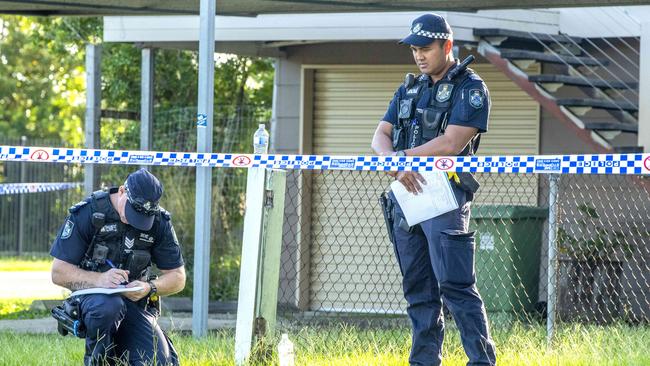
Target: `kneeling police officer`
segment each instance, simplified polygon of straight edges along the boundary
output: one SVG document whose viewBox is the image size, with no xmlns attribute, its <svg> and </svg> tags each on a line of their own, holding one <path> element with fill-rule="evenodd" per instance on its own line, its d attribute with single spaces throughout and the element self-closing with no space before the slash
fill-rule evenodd
<svg viewBox="0 0 650 366">
<path fill-rule="evenodd" d="M 86 344 L 84 361 L 85 365 L 113 364 L 118 358 L 132 365 L 150 364 L 169 365 L 178 365 L 178 357 L 172 343 L 156 322 L 158 311 L 155 306 L 158 296 L 176 293 L 184 288 L 186 278 L 181 250 L 171 222 L 171 215 L 158 205 L 163 192 L 163 187 L 157 178 L 145 169 L 141 169 L 129 175 L 122 186 L 104 191 L 98 191 L 69 209 L 70 213 L 55 240 L 50 253 L 54 258 L 52 268 L 52 282 L 74 291 L 92 287 L 115 288 L 124 283 L 128 287 L 142 287 L 142 290 L 115 294 L 89 294 L 68 299 L 59 313 L 72 318 L 74 325 L 64 327 L 81 337 L 85 336 Z M 148 274 L 153 263 L 161 272 L 160 277 L 153 279 Z"/>
</svg>

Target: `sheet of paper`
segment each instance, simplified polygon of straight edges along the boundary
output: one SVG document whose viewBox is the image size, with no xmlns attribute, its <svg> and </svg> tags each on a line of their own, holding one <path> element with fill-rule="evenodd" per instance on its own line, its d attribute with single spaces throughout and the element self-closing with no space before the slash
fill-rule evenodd
<svg viewBox="0 0 650 366">
<path fill-rule="evenodd" d="M 79 290 L 74 292 L 70 294 L 70 297 L 75 296 L 93 294 L 110 294 L 139 291 L 143 289 L 143 287 L 139 286 L 132 287 L 128 288 L 122 285 L 121 285 L 116 288 L 91 288 Z"/>
<path fill-rule="evenodd" d="M 459 208 L 446 172 L 435 172 L 419 172 L 425 179 L 427 184 L 422 186 L 423 192 L 416 195 L 407 191 L 403 184 L 398 181 L 391 183 L 391 189 L 404 213 L 407 223 L 411 226 L 453 210 Z"/>
</svg>

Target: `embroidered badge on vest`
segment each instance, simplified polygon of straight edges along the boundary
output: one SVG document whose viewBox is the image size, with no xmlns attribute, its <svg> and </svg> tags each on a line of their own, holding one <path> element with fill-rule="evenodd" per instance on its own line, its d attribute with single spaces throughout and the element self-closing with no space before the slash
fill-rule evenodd
<svg viewBox="0 0 650 366">
<path fill-rule="evenodd" d="M 61 235 L 61 239 L 69 239 L 73 231 L 74 225 L 74 224 L 72 221 L 68 220 L 67 219 Z"/>
<path fill-rule="evenodd" d="M 116 232 L 117 232 L 117 224 L 109 224 L 104 226 L 103 226 L 100 231 L 101 233 Z"/>
<path fill-rule="evenodd" d="M 414 87 L 413 87 L 407 90 L 407 94 L 417 94 L 420 87 L 421 86 L 416 86 Z"/>
<path fill-rule="evenodd" d="M 440 102 L 444 102 L 448 100 L 451 96 L 454 85 L 450 84 L 446 83 L 448 84 L 442 84 L 438 87 L 436 95 L 436 101 Z"/>
<path fill-rule="evenodd" d="M 483 107 L 484 101 L 484 97 L 483 92 L 479 89 L 471 89 L 473 90 L 469 90 L 469 102 L 471 106 L 477 109 L 479 109 Z"/>
<path fill-rule="evenodd" d="M 145 233 L 140 233 L 140 235 L 139 239 L 142 241 L 149 243 L 154 243 L 154 239 L 153 236 L 151 236 Z"/>
</svg>

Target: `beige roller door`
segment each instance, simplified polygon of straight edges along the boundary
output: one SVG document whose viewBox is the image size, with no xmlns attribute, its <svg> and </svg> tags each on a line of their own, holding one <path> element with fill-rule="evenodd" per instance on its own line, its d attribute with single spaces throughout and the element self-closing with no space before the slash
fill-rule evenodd
<svg viewBox="0 0 650 366">
<path fill-rule="evenodd" d="M 386 238 L 383 219 L 377 205 L 377 196 L 392 180 L 381 173 L 364 172 L 324 173 L 313 174 L 311 200 L 312 228 L 311 232 L 310 307 L 316 309 L 369 312 L 401 312 L 405 309 L 401 292 L 401 280 L 391 244 Z M 413 72 L 413 66 L 351 66 L 315 68 L 313 74 L 313 102 L 312 151 L 316 154 L 344 154 L 372 155 L 370 147 L 371 139 L 378 122 L 382 117 L 395 90 L 407 72 Z M 492 97 L 492 109 L 489 131 L 482 139 L 480 153 L 484 155 L 505 154 L 537 154 L 539 149 L 539 106 L 535 102 L 490 64 L 480 64 L 473 67 L 486 81 Z M 536 178 L 492 175 L 483 181 L 484 192 L 483 203 L 526 203 L 521 201 L 513 202 L 509 194 L 502 194 L 498 188 L 504 185 L 516 185 L 526 192 L 530 204 L 536 204 L 536 194 L 531 197 L 530 190 L 536 191 Z"/>
</svg>

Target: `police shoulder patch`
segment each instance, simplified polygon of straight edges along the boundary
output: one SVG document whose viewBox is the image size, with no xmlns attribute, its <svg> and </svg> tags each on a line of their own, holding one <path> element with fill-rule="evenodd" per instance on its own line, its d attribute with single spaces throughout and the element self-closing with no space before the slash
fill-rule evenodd
<svg viewBox="0 0 650 366">
<path fill-rule="evenodd" d="M 484 103 L 484 99 L 485 97 L 483 91 L 479 89 L 470 89 L 469 92 L 469 104 L 474 108 L 479 109 L 483 107 Z"/>
<path fill-rule="evenodd" d="M 69 239 L 72 234 L 74 227 L 74 223 L 69 219 L 67 219 L 61 234 L 61 239 Z"/>
</svg>

